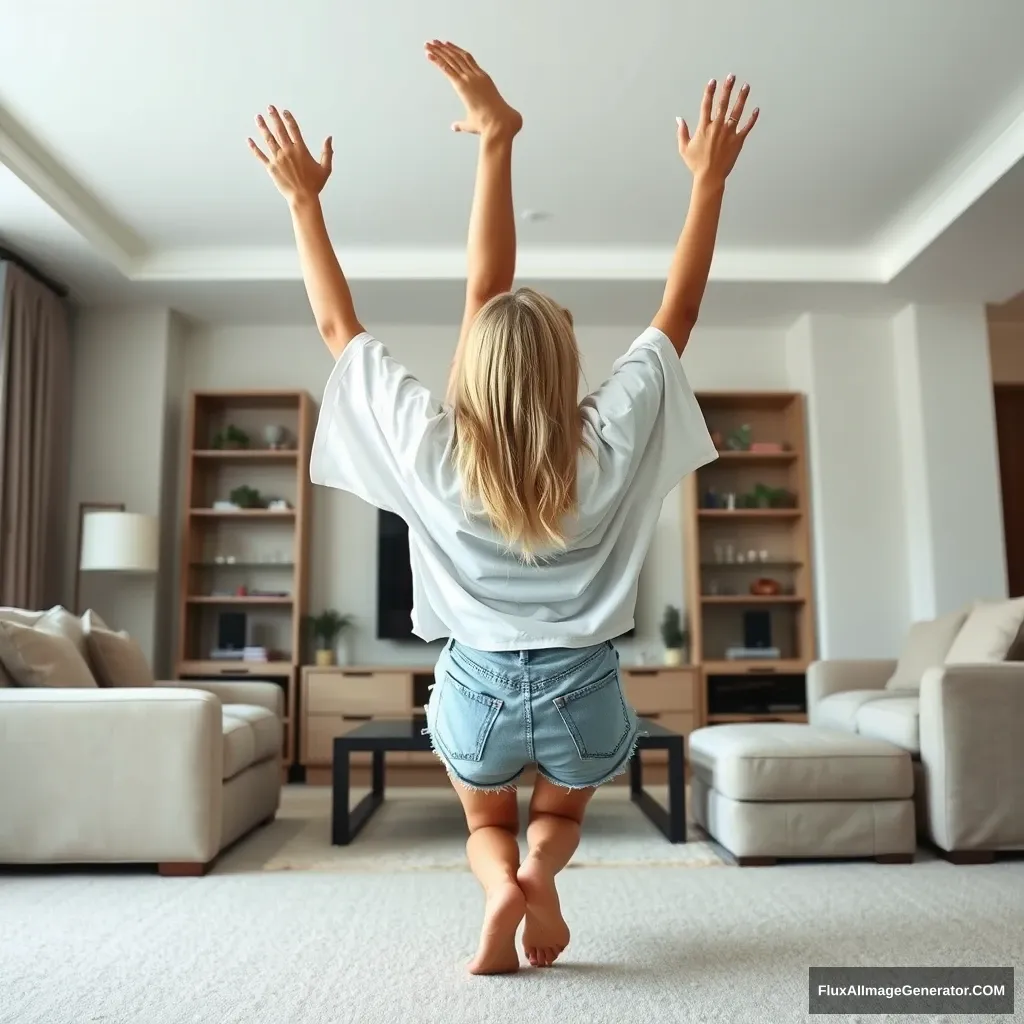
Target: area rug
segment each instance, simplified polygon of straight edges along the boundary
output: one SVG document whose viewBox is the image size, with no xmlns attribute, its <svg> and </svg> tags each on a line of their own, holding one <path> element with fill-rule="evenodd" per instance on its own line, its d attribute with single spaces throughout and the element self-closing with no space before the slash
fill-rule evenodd
<svg viewBox="0 0 1024 1024">
<path fill-rule="evenodd" d="M 244 863 L 227 859 L 221 870 L 357 872 L 466 871 L 464 817 L 454 792 L 444 789 L 414 788 L 388 790 L 386 801 L 348 848 L 330 844 L 330 790 L 319 787 L 289 787 L 277 821 L 249 840 Z M 671 844 L 629 799 L 626 787 L 610 787 L 597 794 L 589 810 L 579 850 L 570 864 L 571 868 L 631 866 L 721 867 L 725 861 L 692 822 L 688 825 L 689 843 Z M 521 820 L 525 822 L 528 793 L 522 797 Z"/>
</svg>

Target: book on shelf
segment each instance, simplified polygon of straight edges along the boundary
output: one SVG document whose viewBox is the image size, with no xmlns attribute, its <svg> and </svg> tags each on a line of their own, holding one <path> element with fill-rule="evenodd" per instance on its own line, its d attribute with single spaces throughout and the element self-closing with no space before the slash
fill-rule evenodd
<svg viewBox="0 0 1024 1024">
<path fill-rule="evenodd" d="M 732 661 L 753 660 L 781 660 L 781 650 L 776 647 L 765 648 L 751 647 L 737 647 L 729 647 L 726 651 L 726 660 Z"/>
</svg>

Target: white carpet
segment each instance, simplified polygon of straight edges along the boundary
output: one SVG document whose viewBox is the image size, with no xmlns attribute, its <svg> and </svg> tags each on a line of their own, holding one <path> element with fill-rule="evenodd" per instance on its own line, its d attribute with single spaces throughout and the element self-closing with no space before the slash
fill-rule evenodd
<svg viewBox="0 0 1024 1024">
<path fill-rule="evenodd" d="M 0 873 L 0 1024 L 483 1024 L 645 1024 L 806 1021 L 809 965 L 1007 965 L 1024 963 L 1024 861 L 961 869 L 931 858 L 913 865 L 884 866 L 873 863 L 801 864 L 766 868 L 593 867 L 564 873 L 561 891 L 574 938 L 561 964 L 504 978 L 470 978 L 462 967 L 474 949 L 481 899 L 471 875 L 457 871 L 333 872 L 260 871 L 261 854 L 246 864 L 243 846 L 213 874 L 203 879 L 164 879 L 139 871 Z M 892 1017 L 894 1024 L 922 1018 Z"/>
<path fill-rule="evenodd" d="M 387 789 L 385 801 L 349 847 L 338 847 L 330 844 L 330 791 L 325 787 L 287 787 L 278 819 L 236 852 L 229 853 L 217 870 L 377 871 L 467 870 L 465 851 L 466 823 L 457 797 L 451 789 Z M 690 842 L 672 845 L 630 800 L 626 785 L 600 789 L 588 810 L 587 827 L 573 863 L 575 867 L 638 865 L 665 865 L 695 867 L 722 867 L 723 858 L 691 822 Z M 526 822 L 529 793 L 521 795 L 521 821 Z M 653 787 L 652 793 L 663 802 L 668 793 Z"/>
</svg>

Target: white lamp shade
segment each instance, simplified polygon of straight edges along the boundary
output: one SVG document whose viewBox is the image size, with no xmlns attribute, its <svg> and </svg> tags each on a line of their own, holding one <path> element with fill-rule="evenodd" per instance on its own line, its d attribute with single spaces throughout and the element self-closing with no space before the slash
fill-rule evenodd
<svg viewBox="0 0 1024 1024">
<path fill-rule="evenodd" d="M 84 571 L 156 572 L 159 565 L 159 530 L 157 517 L 125 512 L 100 511 L 88 513 L 84 516 L 80 569 Z"/>
</svg>

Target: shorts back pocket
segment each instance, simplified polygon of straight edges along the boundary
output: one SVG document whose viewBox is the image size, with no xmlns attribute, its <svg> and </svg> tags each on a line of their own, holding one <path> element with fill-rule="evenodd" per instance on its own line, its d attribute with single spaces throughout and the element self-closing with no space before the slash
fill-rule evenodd
<svg viewBox="0 0 1024 1024">
<path fill-rule="evenodd" d="M 436 690 L 436 710 L 431 728 L 435 739 L 447 756 L 454 760 L 477 762 L 481 761 L 488 738 L 503 704 L 500 699 L 475 692 L 457 681 L 447 672 Z"/>
<path fill-rule="evenodd" d="M 565 695 L 555 698 L 553 702 L 563 722 L 573 739 L 580 757 L 584 759 L 607 758 L 617 755 L 630 734 L 630 718 L 623 696 L 618 672 L 614 670 L 602 678 Z"/>
</svg>

